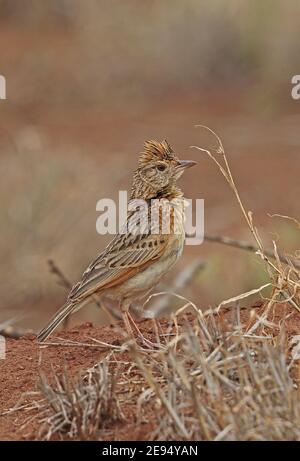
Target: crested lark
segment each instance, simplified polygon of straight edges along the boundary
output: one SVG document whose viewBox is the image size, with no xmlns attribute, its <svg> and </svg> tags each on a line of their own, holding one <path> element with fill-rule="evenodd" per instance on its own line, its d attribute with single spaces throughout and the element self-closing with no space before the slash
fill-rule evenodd
<svg viewBox="0 0 300 461">
<path fill-rule="evenodd" d="M 147 141 L 139 158 L 138 167 L 134 173 L 127 219 L 123 232 L 118 233 L 104 250 L 90 265 L 84 273 L 81 280 L 74 286 L 69 294 L 66 304 L 59 310 L 44 329 L 38 335 L 38 341 L 44 341 L 65 318 L 95 298 L 105 296 L 118 301 L 124 320 L 127 329 L 130 329 L 129 317 L 133 322 L 129 309 L 132 303 L 145 297 L 175 263 L 181 255 L 183 248 L 185 236 L 184 225 L 184 200 L 182 192 L 176 183 L 186 168 L 193 166 L 197 162 L 186 160 L 179 160 L 167 141 Z"/>
</svg>

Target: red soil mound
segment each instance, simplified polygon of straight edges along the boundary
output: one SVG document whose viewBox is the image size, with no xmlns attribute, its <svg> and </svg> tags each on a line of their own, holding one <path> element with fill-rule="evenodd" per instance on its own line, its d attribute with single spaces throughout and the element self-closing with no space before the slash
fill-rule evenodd
<svg viewBox="0 0 300 461">
<path fill-rule="evenodd" d="M 8 414 L 1 413 L 10 408 L 14 407 L 24 392 L 36 391 L 39 377 L 39 370 L 42 369 L 48 377 L 54 371 L 59 374 L 65 365 L 72 376 L 80 370 L 83 371 L 96 364 L 107 355 L 108 349 L 103 349 L 84 346 L 63 346 L 59 345 L 45 346 L 39 346 L 34 335 L 27 335 L 19 339 L 7 339 L 6 346 L 6 360 L 0 360 L 0 436 L 0 440 L 36 439 L 39 427 L 38 421 L 34 419 L 28 424 L 22 427 L 29 415 L 23 411 L 19 411 Z M 128 440 L 146 439 L 153 426 L 151 422 L 151 415 L 147 416 L 148 423 L 141 424 L 136 421 L 136 412 L 137 398 L 133 398 L 122 405 L 122 410 L 126 417 L 126 424 L 115 424 L 107 433 L 107 439 Z M 92 324 L 87 323 L 71 330 L 59 333 L 59 337 L 68 340 L 91 343 L 91 337 L 109 344 L 120 345 L 122 341 L 122 335 L 118 325 L 94 328 Z M 282 318 L 288 313 L 286 324 L 287 333 L 291 335 L 299 334 L 300 326 L 300 317 L 296 310 L 291 309 L 284 305 L 277 305 L 271 320 L 279 325 Z M 244 325 L 251 321 L 251 311 L 258 313 L 262 310 L 262 303 L 258 302 L 252 309 L 241 309 L 241 320 Z M 146 337 L 155 341 L 153 330 L 153 324 L 151 320 L 140 323 L 140 329 Z M 230 323 L 233 318 L 235 309 L 228 308 L 223 311 L 224 320 Z M 169 321 L 163 318 L 160 322 L 162 330 L 166 329 Z M 129 353 L 125 352 L 121 355 L 121 360 L 130 361 Z M 128 389 L 124 389 L 124 393 L 128 393 Z"/>
</svg>

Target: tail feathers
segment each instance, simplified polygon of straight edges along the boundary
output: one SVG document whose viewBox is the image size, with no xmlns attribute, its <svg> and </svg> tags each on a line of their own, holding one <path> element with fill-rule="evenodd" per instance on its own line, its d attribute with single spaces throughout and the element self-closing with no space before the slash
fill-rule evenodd
<svg viewBox="0 0 300 461">
<path fill-rule="evenodd" d="M 51 320 L 40 332 L 37 337 L 38 341 L 41 342 L 45 341 L 64 319 L 76 310 L 78 309 L 78 305 L 69 302 L 65 304 L 64 304 L 55 315 Z"/>
</svg>

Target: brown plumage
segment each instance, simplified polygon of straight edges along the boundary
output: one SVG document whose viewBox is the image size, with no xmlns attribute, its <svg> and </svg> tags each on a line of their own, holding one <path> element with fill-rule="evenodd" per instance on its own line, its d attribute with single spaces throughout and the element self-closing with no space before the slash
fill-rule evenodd
<svg viewBox="0 0 300 461">
<path fill-rule="evenodd" d="M 174 264 L 181 255 L 184 242 L 184 201 L 182 192 L 176 183 L 185 169 L 196 164 L 192 161 L 180 161 L 167 141 L 146 141 L 144 151 L 139 155 L 138 168 L 134 171 L 127 221 L 122 232 L 116 235 L 104 250 L 100 253 L 83 274 L 82 278 L 72 289 L 64 306 L 58 311 L 50 322 L 38 335 L 38 341 L 44 341 L 61 322 L 68 316 L 96 297 L 105 297 L 118 301 L 126 326 L 130 331 L 129 308 L 133 301 L 140 300 L 148 294 L 161 278 Z M 141 198 L 147 206 L 140 206 Z"/>
</svg>

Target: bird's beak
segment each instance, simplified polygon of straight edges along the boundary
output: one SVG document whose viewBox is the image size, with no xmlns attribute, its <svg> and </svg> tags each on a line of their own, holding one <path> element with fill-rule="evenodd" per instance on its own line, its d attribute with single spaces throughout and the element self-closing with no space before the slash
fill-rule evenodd
<svg viewBox="0 0 300 461">
<path fill-rule="evenodd" d="M 197 163 L 197 162 L 190 160 L 181 160 L 179 163 L 178 167 L 180 170 L 184 170 L 191 167 L 196 165 Z"/>
</svg>

